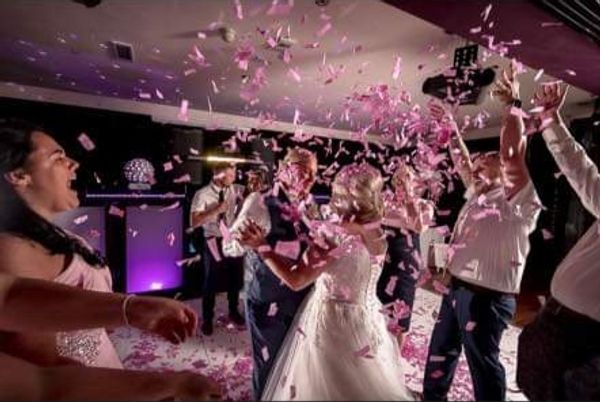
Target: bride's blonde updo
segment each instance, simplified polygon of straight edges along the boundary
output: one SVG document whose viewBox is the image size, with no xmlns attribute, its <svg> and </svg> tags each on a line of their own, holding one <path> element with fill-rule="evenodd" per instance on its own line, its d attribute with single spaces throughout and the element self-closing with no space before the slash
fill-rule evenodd
<svg viewBox="0 0 600 402">
<path fill-rule="evenodd" d="M 343 167 L 336 176 L 332 185 L 332 195 L 331 204 L 333 211 L 346 220 L 352 219 L 356 222 L 362 224 L 381 220 L 383 216 L 384 210 L 382 194 L 383 184 L 383 179 L 378 169 L 366 163 L 354 164 Z"/>
</svg>

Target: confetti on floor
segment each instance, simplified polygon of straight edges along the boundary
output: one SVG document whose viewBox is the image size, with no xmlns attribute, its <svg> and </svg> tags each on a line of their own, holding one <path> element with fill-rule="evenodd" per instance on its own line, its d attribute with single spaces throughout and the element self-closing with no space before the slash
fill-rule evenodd
<svg viewBox="0 0 600 402">
<path fill-rule="evenodd" d="M 126 368 L 144 370 L 190 370 L 211 376 L 225 387 L 227 400 L 251 400 L 251 383 L 252 361 L 250 349 L 249 333 L 245 329 L 236 327 L 226 319 L 227 299 L 222 296 L 217 299 L 217 316 L 214 335 L 207 337 L 200 335 L 182 345 L 172 345 L 152 335 L 141 333 L 135 329 L 121 328 L 112 333 L 111 337 Z M 425 290 L 418 289 L 415 302 L 411 332 L 403 349 L 403 356 L 406 360 L 405 373 L 408 388 L 421 393 L 424 368 L 429 340 L 441 297 Z M 507 371 L 507 400 L 525 400 L 525 396 L 518 391 L 515 381 L 517 341 L 520 330 L 511 326 L 505 332 L 501 346 L 501 360 Z M 469 372 L 463 353 L 461 357 L 449 396 L 449 400 L 473 400 L 472 386 Z M 201 311 L 201 300 L 193 300 L 188 302 L 197 311 Z"/>
</svg>

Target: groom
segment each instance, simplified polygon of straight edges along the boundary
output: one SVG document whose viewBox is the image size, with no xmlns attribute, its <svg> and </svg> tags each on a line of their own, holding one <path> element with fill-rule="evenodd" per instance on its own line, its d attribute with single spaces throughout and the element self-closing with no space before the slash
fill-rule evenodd
<svg viewBox="0 0 600 402">
<path fill-rule="evenodd" d="M 307 246 L 308 227 L 305 223 L 305 209 L 314 207 L 310 202 L 310 190 L 315 182 L 317 171 L 317 160 L 315 155 L 306 149 L 296 148 L 289 150 L 280 167 L 276 186 L 273 192 L 265 196 L 258 192 L 250 194 L 230 230 L 232 237 L 224 243 L 223 249 L 224 255 L 237 256 L 247 253 L 245 265 L 251 271 L 252 277 L 247 289 L 246 306 L 247 321 L 251 332 L 254 365 L 253 376 L 253 390 L 256 401 L 260 398 L 275 359 L 300 305 L 308 292 L 309 288 L 296 292 L 285 286 L 271 271 L 256 253 L 245 249 L 236 236 L 247 220 L 251 219 L 265 230 L 267 242 L 273 250 L 294 260 L 299 260 Z"/>
</svg>

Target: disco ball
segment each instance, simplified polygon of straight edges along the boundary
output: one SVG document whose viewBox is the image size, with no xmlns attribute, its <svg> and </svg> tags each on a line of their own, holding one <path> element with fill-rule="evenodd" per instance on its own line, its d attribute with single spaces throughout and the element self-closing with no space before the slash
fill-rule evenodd
<svg viewBox="0 0 600 402">
<path fill-rule="evenodd" d="M 148 160 L 141 158 L 137 158 L 131 160 L 126 163 L 123 169 L 124 176 L 130 184 L 152 184 L 154 181 L 154 175 L 155 171 L 153 165 Z"/>
</svg>

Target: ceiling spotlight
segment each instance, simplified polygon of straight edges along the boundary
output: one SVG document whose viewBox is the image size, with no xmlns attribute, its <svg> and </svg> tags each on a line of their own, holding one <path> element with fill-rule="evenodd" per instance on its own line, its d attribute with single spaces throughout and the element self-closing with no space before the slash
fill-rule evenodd
<svg viewBox="0 0 600 402">
<path fill-rule="evenodd" d="M 101 4 L 102 0 L 73 0 L 74 2 L 79 3 L 84 5 L 88 8 L 92 8 L 97 6 Z"/>
</svg>

